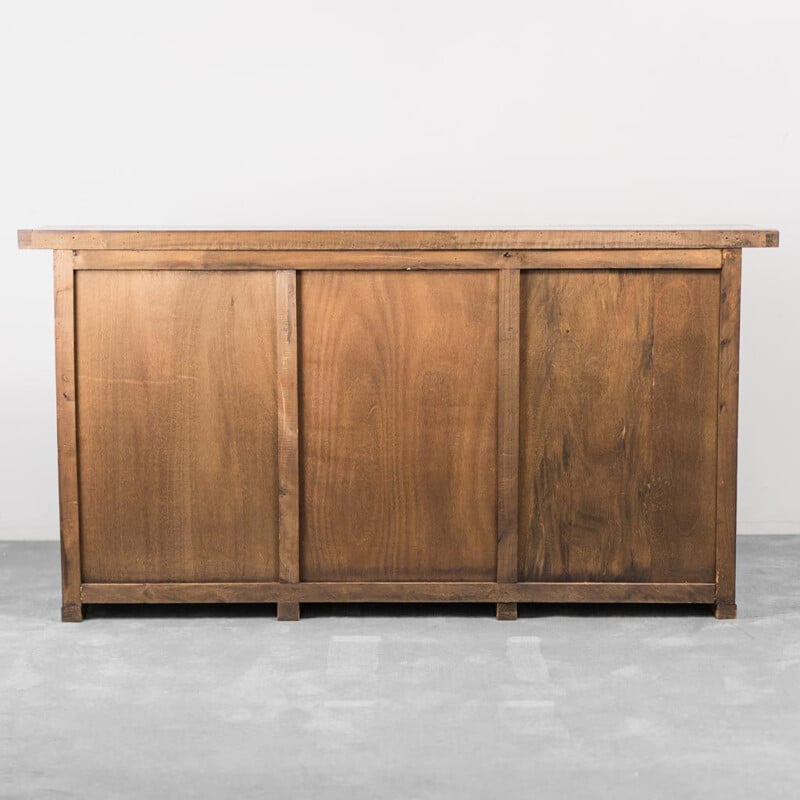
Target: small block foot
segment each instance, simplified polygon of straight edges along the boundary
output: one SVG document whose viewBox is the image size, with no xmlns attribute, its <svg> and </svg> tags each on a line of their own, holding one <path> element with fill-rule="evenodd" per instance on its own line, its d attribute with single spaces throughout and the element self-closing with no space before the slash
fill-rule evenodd
<svg viewBox="0 0 800 800">
<path fill-rule="evenodd" d="M 737 607 L 735 603 L 714 604 L 714 616 L 718 619 L 735 619 L 737 616 Z"/>
<path fill-rule="evenodd" d="M 62 622 L 81 622 L 84 617 L 82 604 L 68 604 L 62 605 L 61 612 L 61 618 Z"/>
<path fill-rule="evenodd" d="M 282 621 L 298 621 L 300 618 L 300 604 L 288 602 L 289 603 L 277 603 L 277 620 Z"/>
<path fill-rule="evenodd" d="M 496 620 L 517 620 L 517 603 L 496 603 Z"/>
</svg>

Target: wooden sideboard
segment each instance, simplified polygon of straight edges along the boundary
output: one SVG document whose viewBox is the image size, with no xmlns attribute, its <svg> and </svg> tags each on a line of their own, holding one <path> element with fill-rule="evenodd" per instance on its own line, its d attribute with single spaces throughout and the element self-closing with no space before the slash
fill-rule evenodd
<svg viewBox="0 0 800 800">
<path fill-rule="evenodd" d="M 719 617 L 735 617 L 737 405 L 741 249 L 778 245 L 777 231 L 743 229 L 650 230 L 377 231 L 220 231 L 20 230 L 19 246 L 54 250 L 58 440 L 64 621 L 80 621 L 85 603 L 276 602 L 280 619 L 298 619 L 301 602 L 390 601 L 496 603 L 498 618 L 514 619 L 520 602 L 708 603 Z"/>
</svg>

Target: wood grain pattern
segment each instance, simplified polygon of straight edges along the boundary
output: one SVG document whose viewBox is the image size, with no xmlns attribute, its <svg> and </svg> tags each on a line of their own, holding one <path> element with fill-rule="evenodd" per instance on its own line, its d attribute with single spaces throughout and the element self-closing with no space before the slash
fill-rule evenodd
<svg viewBox="0 0 800 800">
<path fill-rule="evenodd" d="M 518 513 L 519 405 L 520 389 L 519 378 L 520 356 L 520 271 L 512 270 L 499 273 L 498 308 L 499 312 L 498 327 L 498 455 L 497 578 L 498 582 L 516 582 L 518 573 Z M 504 609 L 505 619 L 510 613 L 510 609 Z"/>
<path fill-rule="evenodd" d="M 214 603 L 219 602 L 292 604 L 302 602 L 457 602 L 499 603 L 504 606 L 520 602 L 565 603 L 714 603 L 715 583 L 637 583 L 585 582 L 581 583 L 549 582 L 505 584 L 466 581 L 444 582 L 371 582 L 303 582 L 296 584 L 249 582 L 227 583 L 85 583 L 81 589 L 84 603 Z"/>
<path fill-rule="evenodd" d="M 43 229 L 18 231 L 19 248 L 139 250 L 384 250 L 407 249 L 439 250 L 456 249 L 625 249 L 774 247 L 778 245 L 778 231 L 753 229 L 652 229 L 519 230 L 339 230 L 286 231 L 274 230 L 217 231 L 209 230 L 54 230 Z"/>
<path fill-rule="evenodd" d="M 277 337 L 277 384 L 279 508 L 279 580 L 286 582 L 297 582 L 299 578 L 299 469 L 297 323 L 296 276 L 293 271 L 279 271 L 275 273 Z"/>
<path fill-rule="evenodd" d="M 741 278 L 741 250 L 724 250 L 723 254 L 720 291 L 718 394 L 718 428 L 716 516 L 716 573 L 717 593 L 715 613 L 718 618 L 730 619 L 736 617 L 735 589 L 736 537 L 737 443 L 739 376 L 739 333 Z"/>
<path fill-rule="evenodd" d="M 711 581 L 714 574 L 714 517 L 716 454 L 716 361 L 719 312 L 719 273 L 687 272 L 532 272 L 523 274 L 522 349 L 520 572 L 527 580 L 600 581 Z"/>
<path fill-rule="evenodd" d="M 479 602 L 495 604 L 498 619 L 514 619 L 520 602 L 708 602 L 720 618 L 735 617 L 736 458 L 741 247 L 778 245 L 776 230 L 723 229 L 388 231 L 207 231 L 105 230 L 19 231 L 21 247 L 55 247 L 59 478 L 62 537 L 62 619 L 79 620 L 86 602 L 276 602 L 278 619 L 298 619 L 303 602 Z"/>
<path fill-rule="evenodd" d="M 85 581 L 238 581 L 278 578 L 277 526 L 276 345 L 275 282 L 272 273 L 77 272 L 77 341 L 81 522 L 83 572 Z"/>
<path fill-rule="evenodd" d="M 62 621 L 81 621 L 83 616 L 80 592 L 81 582 L 80 534 L 76 413 L 75 351 L 74 344 L 74 276 L 71 251 L 54 251 L 54 258 L 56 397 L 59 480 L 60 540 L 62 587 Z"/>
<path fill-rule="evenodd" d="M 656 269 L 721 269 L 721 255 L 719 250 L 664 249 L 659 250 L 444 250 L 338 251 L 298 250 L 206 251 L 200 250 L 130 251 L 80 250 L 75 254 L 74 267 L 79 270 L 126 270 L 130 269 L 213 270 L 291 269 L 296 270 L 363 270 L 422 269 L 426 270 L 485 269 L 497 270 L 533 268 L 540 269 L 637 269 L 646 267 Z"/>
<path fill-rule="evenodd" d="M 303 272 L 299 277 L 300 320 L 302 496 L 301 517 L 301 573 L 304 580 L 460 580 L 496 578 L 497 450 L 497 386 L 498 314 L 497 275 L 479 272 L 445 273 L 399 272 Z"/>
</svg>

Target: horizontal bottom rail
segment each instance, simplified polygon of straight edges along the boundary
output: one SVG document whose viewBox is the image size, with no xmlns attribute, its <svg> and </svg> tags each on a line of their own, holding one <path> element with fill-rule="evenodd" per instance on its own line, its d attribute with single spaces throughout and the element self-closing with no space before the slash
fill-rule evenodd
<svg viewBox="0 0 800 800">
<path fill-rule="evenodd" d="M 82 583 L 81 598 L 83 603 L 197 603 L 374 602 L 455 602 L 498 603 L 532 602 L 551 603 L 622 603 L 626 602 L 663 603 L 714 603 L 716 586 L 712 583 L 529 582 L 503 584 L 491 582 L 310 582 L 293 584 L 268 582 L 199 583 L 162 582 L 158 583 Z"/>
</svg>

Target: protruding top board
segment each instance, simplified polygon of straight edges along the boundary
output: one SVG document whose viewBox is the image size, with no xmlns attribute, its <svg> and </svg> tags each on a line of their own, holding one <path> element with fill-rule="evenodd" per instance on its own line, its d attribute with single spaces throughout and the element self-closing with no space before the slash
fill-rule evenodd
<svg viewBox="0 0 800 800">
<path fill-rule="evenodd" d="M 138 230 L 44 229 L 22 230 L 18 232 L 19 247 L 24 249 L 107 250 L 445 250 L 569 250 L 594 249 L 735 249 L 749 247 L 778 247 L 779 236 L 776 230 L 723 228 L 667 229 L 647 229 L 539 230 L 286 230 Z"/>
</svg>

